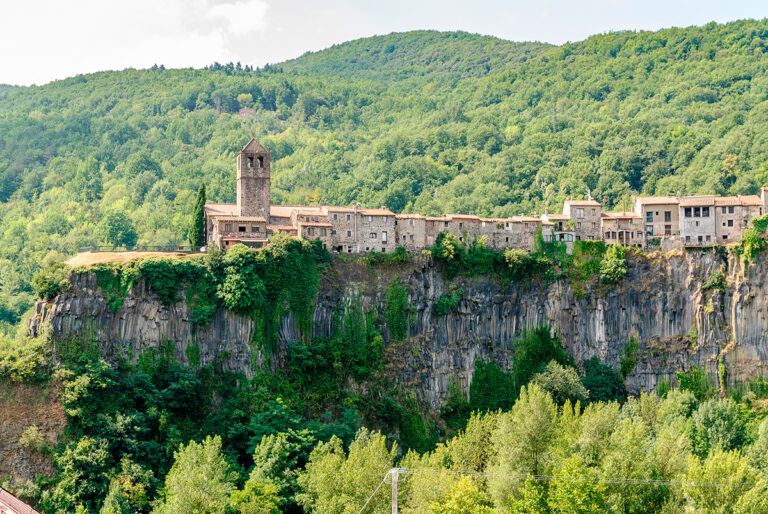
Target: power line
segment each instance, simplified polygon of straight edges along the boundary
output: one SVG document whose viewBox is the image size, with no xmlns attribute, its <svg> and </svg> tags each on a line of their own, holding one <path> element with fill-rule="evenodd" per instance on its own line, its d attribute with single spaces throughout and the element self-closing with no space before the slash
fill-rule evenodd
<svg viewBox="0 0 768 514">
<path fill-rule="evenodd" d="M 365 503 L 362 507 L 358 512 L 358 514 L 362 514 L 362 513 L 368 505 L 373 497 L 374 497 L 382 485 L 386 480 L 389 475 L 394 471 L 391 468 L 384 476 L 382 480 L 373 492 L 368 498 Z"/>
</svg>

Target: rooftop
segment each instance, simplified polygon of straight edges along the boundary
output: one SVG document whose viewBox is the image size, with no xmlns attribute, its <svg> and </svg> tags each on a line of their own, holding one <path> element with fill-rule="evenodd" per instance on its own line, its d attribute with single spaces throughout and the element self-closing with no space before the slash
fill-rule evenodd
<svg viewBox="0 0 768 514">
<path fill-rule="evenodd" d="M 680 202 L 676 196 L 658 196 L 656 197 L 639 197 L 635 200 L 642 205 L 658 205 L 673 204 L 677 204 Z"/>
<path fill-rule="evenodd" d="M 593 199 L 589 199 L 587 200 L 567 200 L 564 202 L 564 206 L 572 205 L 573 206 L 600 206 L 600 203 Z"/>
</svg>

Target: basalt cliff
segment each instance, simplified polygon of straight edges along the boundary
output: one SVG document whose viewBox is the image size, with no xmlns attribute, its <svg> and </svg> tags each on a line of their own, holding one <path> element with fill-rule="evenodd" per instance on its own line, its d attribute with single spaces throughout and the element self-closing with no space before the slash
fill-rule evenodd
<svg viewBox="0 0 768 514">
<path fill-rule="evenodd" d="M 361 299 L 366 309 L 383 309 L 385 289 L 397 276 L 405 287 L 410 301 L 408 338 L 392 370 L 396 378 L 436 409 L 447 396 L 452 379 L 466 388 L 471 381 L 476 359 L 492 359 L 509 369 L 517 341 L 526 328 L 547 324 L 559 337 L 578 365 L 594 356 L 618 368 L 624 348 L 633 339 L 638 345 L 637 363 L 625 380 L 630 394 L 653 390 L 660 379 L 674 379 L 675 373 L 699 364 L 717 376 L 718 361 L 724 361 L 729 384 L 768 374 L 768 262 L 764 256 L 747 267 L 737 258 L 714 250 L 660 255 L 630 255 L 625 279 L 610 288 L 594 283 L 576 287 L 564 278 L 548 284 L 503 284 L 489 276 L 447 278 L 429 256 L 415 256 L 409 264 L 372 267 L 360 260 L 336 259 L 323 274 L 314 306 L 312 336 L 328 336 L 333 329 L 335 313 L 353 296 Z M 54 338 L 87 337 L 98 342 L 102 355 L 111 362 L 138 356 L 144 348 L 172 344 L 176 358 L 187 363 L 188 345 L 198 345 L 200 364 L 215 363 L 223 369 L 251 375 L 256 367 L 279 366 L 282 347 L 300 337 L 293 315 L 289 311 L 280 322 L 277 354 L 268 358 L 252 342 L 253 320 L 219 308 L 209 326 L 194 326 L 189 307 L 183 300 L 165 307 L 142 279 L 135 283 L 118 312 L 110 311 L 93 274 L 83 273 L 71 275 L 72 287 L 49 302 L 39 301 L 29 327 L 31 335 L 38 333 L 43 323 L 50 323 Z M 448 315 L 436 316 L 435 306 L 441 296 L 459 288 L 464 291 L 460 302 Z M 726 287 L 704 288 L 711 274 L 720 269 L 727 281 Z"/>
</svg>

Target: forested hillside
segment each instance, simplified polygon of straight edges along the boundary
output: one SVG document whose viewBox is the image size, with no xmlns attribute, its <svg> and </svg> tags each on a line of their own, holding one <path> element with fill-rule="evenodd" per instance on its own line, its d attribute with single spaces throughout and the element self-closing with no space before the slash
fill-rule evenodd
<svg viewBox="0 0 768 514">
<path fill-rule="evenodd" d="M 361 203 L 429 214 L 447 211 L 502 216 L 557 206 L 566 196 L 583 196 L 588 189 L 609 206 L 621 205 L 635 193 L 751 193 L 768 182 L 768 140 L 762 128 L 768 116 L 768 20 L 638 33 L 613 33 L 558 47 L 515 43 L 461 33 L 419 32 L 367 38 L 256 71 L 218 64 L 204 70 L 129 70 L 80 76 L 42 86 L 0 89 L 0 319 L 13 322 L 31 305 L 30 279 L 41 262 L 98 242 L 173 245 L 184 240 L 196 188 L 205 181 L 210 201 L 234 201 L 235 186 L 234 152 L 253 135 L 272 151 L 274 203 Z"/>
</svg>

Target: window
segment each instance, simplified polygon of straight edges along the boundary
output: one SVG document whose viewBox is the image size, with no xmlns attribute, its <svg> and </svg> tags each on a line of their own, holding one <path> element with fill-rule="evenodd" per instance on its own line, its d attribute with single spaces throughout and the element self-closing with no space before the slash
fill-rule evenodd
<svg viewBox="0 0 768 514">
<path fill-rule="evenodd" d="M 702 207 L 702 217 L 709 217 L 710 213 L 710 211 L 709 207 Z"/>
<path fill-rule="evenodd" d="M 647 225 L 646 228 L 646 233 L 649 235 L 653 235 L 653 225 Z"/>
<path fill-rule="evenodd" d="M 333 214 L 333 219 L 336 220 L 338 220 L 338 214 L 336 213 Z"/>
<path fill-rule="evenodd" d="M 506 241 L 508 244 L 509 241 L 509 237 L 506 237 Z"/>
<path fill-rule="evenodd" d="M 617 233 L 614 231 L 612 231 L 612 237 L 610 238 L 615 239 L 617 238 Z"/>
<path fill-rule="evenodd" d="M 706 235 L 706 241 L 709 242 L 711 241 L 710 235 Z"/>
<path fill-rule="evenodd" d="M 351 237 L 352 235 L 351 231 L 347 231 L 347 237 Z"/>
<path fill-rule="evenodd" d="M 371 239 L 376 239 L 377 237 L 377 235 L 374 231 L 372 234 L 371 232 L 369 236 L 370 238 Z"/>
<path fill-rule="evenodd" d="M 411 226 L 415 225 L 414 224 L 414 220 L 413 219 L 409 220 L 410 227 Z"/>
<path fill-rule="evenodd" d="M 728 207 L 728 212 L 729 214 L 733 214 L 734 212 L 734 208 L 735 207 L 732 206 Z"/>
<path fill-rule="evenodd" d="M 726 235 L 724 235 L 722 236 L 723 240 L 727 240 L 728 238 L 728 236 Z"/>
<path fill-rule="evenodd" d="M 642 232 L 640 231 L 637 232 L 637 237 L 638 239 L 642 239 Z"/>
<path fill-rule="evenodd" d="M 671 234 L 671 225 L 665 225 L 664 228 L 664 232 L 666 236 L 670 236 Z"/>
<path fill-rule="evenodd" d="M 402 238 L 405 242 L 406 239 L 406 235 L 403 235 Z"/>
<path fill-rule="evenodd" d="M 646 222 L 649 223 L 653 222 L 653 212 L 650 212 L 650 211 L 646 213 Z"/>
<path fill-rule="evenodd" d="M 671 222 L 671 211 L 665 211 L 664 216 L 664 221 L 667 222 Z"/>
<path fill-rule="evenodd" d="M 545 242 L 551 242 L 551 235 L 543 235 L 543 238 Z"/>
<path fill-rule="evenodd" d="M 686 243 L 690 243 L 690 236 L 686 236 L 685 239 Z"/>
<path fill-rule="evenodd" d="M 733 227 L 733 220 L 731 219 L 730 218 L 727 222 L 727 226 L 729 227 Z"/>
<path fill-rule="evenodd" d="M 327 234 L 327 232 L 325 228 L 320 228 L 320 236 L 326 236 Z"/>
<path fill-rule="evenodd" d="M 414 239 L 414 235 L 410 235 L 409 237 L 412 242 Z"/>
<path fill-rule="evenodd" d="M 246 231 L 246 226 L 244 225 L 239 225 L 238 228 L 238 232 L 245 233 Z"/>
<path fill-rule="evenodd" d="M 257 157 L 258 163 L 259 168 L 262 168 L 264 164 L 264 158 L 263 156 L 259 156 Z"/>
<path fill-rule="evenodd" d="M 694 207 L 693 210 L 693 217 L 701 217 L 701 208 L 699 207 Z"/>
<path fill-rule="evenodd" d="M 699 225 L 699 221 L 695 221 L 695 226 L 698 227 Z"/>
<path fill-rule="evenodd" d="M 252 168 L 254 163 L 254 161 L 253 157 L 248 157 L 247 160 L 247 167 Z"/>
<path fill-rule="evenodd" d="M 445 227 L 447 228 L 449 224 L 449 222 L 447 221 L 445 221 L 444 224 Z"/>
<path fill-rule="evenodd" d="M 686 218 L 690 218 L 692 215 L 692 210 L 690 207 L 686 207 L 685 209 L 684 207 L 684 215 Z"/>
<path fill-rule="evenodd" d="M 307 230 L 307 234 L 310 235 L 314 235 L 314 229 L 313 227 L 309 227 Z"/>
<path fill-rule="evenodd" d="M 698 242 L 700 245 L 703 241 L 703 236 L 699 235 L 698 238 Z"/>
<path fill-rule="evenodd" d="M 576 211 L 576 218 L 579 219 L 584 218 L 584 209 L 582 208 L 577 208 Z"/>
<path fill-rule="evenodd" d="M 368 221 L 369 223 L 372 222 L 372 216 L 368 216 Z"/>
<path fill-rule="evenodd" d="M 332 229 L 331 231 L 331 235 L 335 235 L 337 234 L 336 230 Z"/>
<path fill-rule="evenodd" d="M 351 216 L 350 214 L 346 214 L 346 221 L 350 221 L 351 220 Z"/>
<path fill-rule="evenodd" d="M 387 241 L 387 233 L 388 232 L 384 231 L 382 233 L 382 243 L 384 243 L 384 245 Z"/>
<path fill-rule="evenodd" d="M 225 224 L 225 232 L 231 232 L 232 230 L 232 224 Z"/>
<path fill-rule="evenodd" d="M 251 228 L 251 232 L 256 233 L 260 232 L 260 228 L 256 225 L 252 225 Z"/>
<path fill-rule="evenodd" d="M 726 214 L 726 213 L 727 208 L 726 207 L 722 207 L 722 211 L 721 209 L 722 214 Z"/>
</svg>

